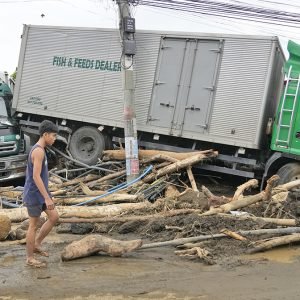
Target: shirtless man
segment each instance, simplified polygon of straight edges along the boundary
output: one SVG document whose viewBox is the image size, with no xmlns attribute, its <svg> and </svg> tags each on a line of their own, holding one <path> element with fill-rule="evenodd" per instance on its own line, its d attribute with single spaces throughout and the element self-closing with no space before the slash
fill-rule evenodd
<svg viewBox="0 0 300 300">
<path fill-rule="evenodd" d="M 48 258 L 49 254 L 41 249 L 41 243 L 51 230 L 56 223 L 59 217 L 50 193 L 48 187 L 48 169 L 47 158 L 45 152 L 45 147 L 51 145 L 55 142 L 58 130 L 58 127 L 50 121 L 45 120 L 40 124 L 39 131 L 40 137 L 37 143 L 32 148 L 29 154 L 28 158 L 26 174 L 26 179 L 24 188 L 23 201 L 27 208 L 29 217 L 29 226 L 26 237 L 27 265 L 35 267 L 45 267 L 46 264 L 34 258 L 34 253 Z M 42 226 L 37 237 L 36 238 L 36 233 L 41 214 L 43 211 L 47 214 L 48 219 Z"/>
</svg>

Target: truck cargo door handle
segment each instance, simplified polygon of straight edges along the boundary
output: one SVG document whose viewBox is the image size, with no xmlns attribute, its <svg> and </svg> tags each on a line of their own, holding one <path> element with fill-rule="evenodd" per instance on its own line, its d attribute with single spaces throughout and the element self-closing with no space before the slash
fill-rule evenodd
<svg viewBox="0 0 300 300">
<path fill-rule="evenodd" d="M 166 83 L 158 80 L 155 82 L 155 85 L 159 85 L 164 84 Z"/>
<path fill-rule="evenodd" d="M 172 105 L 169 103 L 160 103 L 161 106 L 164 106 L 170 108 L 168 107 L 173 108 L 174 108 L 174 105 Z"/>
<path fill-rule="evenodd" d="M 192 111 L 200 111 L 201 109 L 197 107 L 196 108 L 193 104 L 191 107 L 185 107 L 186 110 L 190 109 Z"/>
</svg>

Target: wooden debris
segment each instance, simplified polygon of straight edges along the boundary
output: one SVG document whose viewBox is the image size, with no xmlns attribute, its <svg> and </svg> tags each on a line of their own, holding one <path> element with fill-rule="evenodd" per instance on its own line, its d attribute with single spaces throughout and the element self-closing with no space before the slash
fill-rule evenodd
<svg viewBox="0 0 300 300">
<path fill-rule="evenodd" d="M 195 155 L 200 154 L 204 155 L 209 154 L 212 150 L 199 151 L 189 152 L 174 152 L 155 150 L 139 150 L 139 159 L 141 160 L 150 159 L 150 161 L 153 161 L 153 157 L 159 157 L 158 154 L 161 157 L 165 155 L 165 156 L 174 158 L 178 160 L 183 160 Z M 125 151 L 123 150 L 105 150 L 104 152 L 103 150 L 103 155 L 102 159 L 105 161 L 110 160 L 125 160 Z"/>
<path fill-rule="evenodd" d="M 176 255 L 183 257 L 187 257 L 194 258 L 192 259 L 198 258 L 201 260 L 203 260 L 203 262 L 209 265 L 211 265 L 215 264 L 215 263 L 212 258 L 210 252 L 205 249 L 199 247 L 195 247 L 190 249 L 184 250 L 180 250 L 174 251 Z"/>
<path fill-rule="evenodd" d="M 127 203 L 115 204 L 104 206 L 55 206 L 58 211 L 60 218 L 69 218 L 73 217 L 90 219 L 95 218 L 107 217 L 116 216 L 131 210 L 136 211 L 149 207 L 151 204 L 147 202 L 140 203 Z M 4 209 L 0 210 L 0 215 L 4 215 L 8 216 L 11 222 L 21 222 L 29 218 L 28 217 L 27 208 L 23 207 L 22 208 Z"/>
<path fill-rule="evenodd" d="M 204 154 L 202 153 L 196 155 L 190 156 L 188 158 L 175 162 L 170 165 L 158 170 L 159 171 L 155 174 L 150 174 L 146 176 L 142 181 L 146 183 L 154 181 L 154 180 L 167 174 L 169 174 L 197 163 L 201 161 L 202 160 L 212 157 L 216 157 L 219 153 L 212 151 L 211 151 Z"/>
<path fill-rule="evenodd" d="M 263 191 L 259 193 L 258 194 L 245 197 L 220 206 L 221 207 L 212 208 L 208 211 L 202 214 L 204 216 L 227 212 L 239 209 L 250 205 L 256 203 L 265 199 L 265 195 L 266 193 L 267 192 Z M 266 190 L 271 189 L 271 188 L 276 180 L 277 182 L 277 175 L 273 175 L 268 181 L 267 187 Z"/>
<path fill-rule="evenodd" d="M 175 185 L 170 184 L 166 187 L 165 192 L 165 198 L 178 198 L 178 197 L 180 194 L 179 190 L 174 186 Z"/>
<path fill-rule="evenodd" d="M 59 223 L 84 223 L 88 222 L 93 223 L 109 223 L 111 222 L 122 223 L 134 221 L 145 221 L 170 217 L 181 215 L 184 215 L 193 213 L 197 213 L 201 210 L 193 209 L 175 209 L 177 210 L 172 210 L 164 212 L 153 214 L 136 216 L 136 215 L 131 216 L 133 215 L 119 216 L 119 215 L 112 217 L 92 218 L 86 219 L 88 218 L 80 218 L 76 217 L 68 218 L 60 218 L 58 222 Z"/>
<path fill-rule="evenodd" d="M 195 192 L 199 192 L 198 187 L 197 189 L 197 184 L 196 184 L 192 170 L 192 167 L 190 166 L 187 167 L 187 172 L 192 188 Z"/>
<path fill-rule="evenodd" d="M 272 248 L 284 245 L 287 245 L 292 243 L 296 243 L 300 242 L 300 233 L 294 233 L 294 234 L 277 237 L 271 239 L 259 241 L 256 241 L 254 244 L 254 248 L 249 250 L 248 253 L 253 253 L 260 252 L 272 249 Z"/>
<path fill-rule="evenodd" d="M 221 215 L 219 216 L 223 217 L 238 220 L 250 220 L 259 222 L 263 222 L 273 224 L 280 226 L 297 226 L 297 220 L 293 219 L 284 219 L 272 218 L 268 218 L 252 216 L 247 216 L 249 215 L 243 216 L 239 216 L 227 214 L 220 213 L 217 215 Z"/>
<path fill-rule="evenodd" d="M 0 215 L 0 241 L 2 241 L 6 239 L 9 234 L 10 230 L 11 230 L 11 222 L 8 216 L 4 215 Z"/>
<path fill-rule="evenodd" d="M 99 252 L 104 252 L 111 256 L 121 256 L 126 253 L 133 251 L 141 247 L 142 243 L 142 240 L 123 241 L 117 240 L 112 239 L 101 235 L 90 235 L 78 241 L 73 242 L 65 247 L 61 254 L 62 261 L 67 261 L 89 256 Z"/>
<path fill-rule="evenodd" d="M 252 187 L 255 188 L 258 186 L 258 180 L 254 179 L 252 179 L 239 186 L 238 187 L 232 199 L 232 201 L 235 201 L 239 199 L 243 194 L 245 190 L 247 190 Z"/>
<path fill-rule="evenodd" d="M 220 232 L 224 234 L 237 240 L 243 241 L 247 240 L 246 238 L 235 232 L 231 231 L 227 229 L 222 229 Z"/>
<path fill-rule="evenodd" d="M 181 238 L 168 241 L 145 244 L 140 248 L 142 249 L 155 248 L 159 247 L 172 246 L 176 246 L 188 243 L 203 241 L 212 239 L 228 237 L 224 234 L 209 234 L 207 235 L 202 235 L 193 237 Z M 280 235 L 296 233 L 300 233 L 300 227 L 292 227 L 294 228 L 287 227 L 289 228 L 265 229 L 253 230 L 245 231 L 241 231 L 238 233 L 244 236 L 256 236 L 268 234 L 269 235 Z"/>
</svg>

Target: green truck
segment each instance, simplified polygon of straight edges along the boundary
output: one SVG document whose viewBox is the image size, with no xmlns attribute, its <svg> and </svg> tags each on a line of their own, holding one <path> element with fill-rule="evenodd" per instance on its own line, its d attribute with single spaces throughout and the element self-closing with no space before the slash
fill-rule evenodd
<svg viewBox="0 0 300 300">
<path fill-rule="evenodd" d="M 12 91 L 13 81 L 8 78 L 8 74 L 5 72 L 0 75 L 0 183 L 18 178 L 24 177 L 25 175 L 27 157 L 24 135 L 21 131 L 16 121 L 13 117 L 11 111 L 11 104 L 13 96 Z"/>
</svg>

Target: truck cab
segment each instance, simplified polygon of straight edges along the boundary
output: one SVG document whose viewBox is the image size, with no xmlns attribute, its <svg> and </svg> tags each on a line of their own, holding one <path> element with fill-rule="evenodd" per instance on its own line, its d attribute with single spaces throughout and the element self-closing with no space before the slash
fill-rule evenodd
<svg viewBox="0 0 300 300">
<path fill-rule="evenodd" d="M 24 138 L 24 134 L 21 132 L 20 128 L 15 120 L 12 115 L 11 110 L 11 103 L 13 95 L 12 92 L 13 81 L 11 79 L 9 83 L 9 81 L 7 73 L 0 73 L 0 183 L 6 181 L 12 180 L 12 179 L 24 177 L 25 175 L 27 156 L 25 153 L 26 147 Z"/>
</svg>

